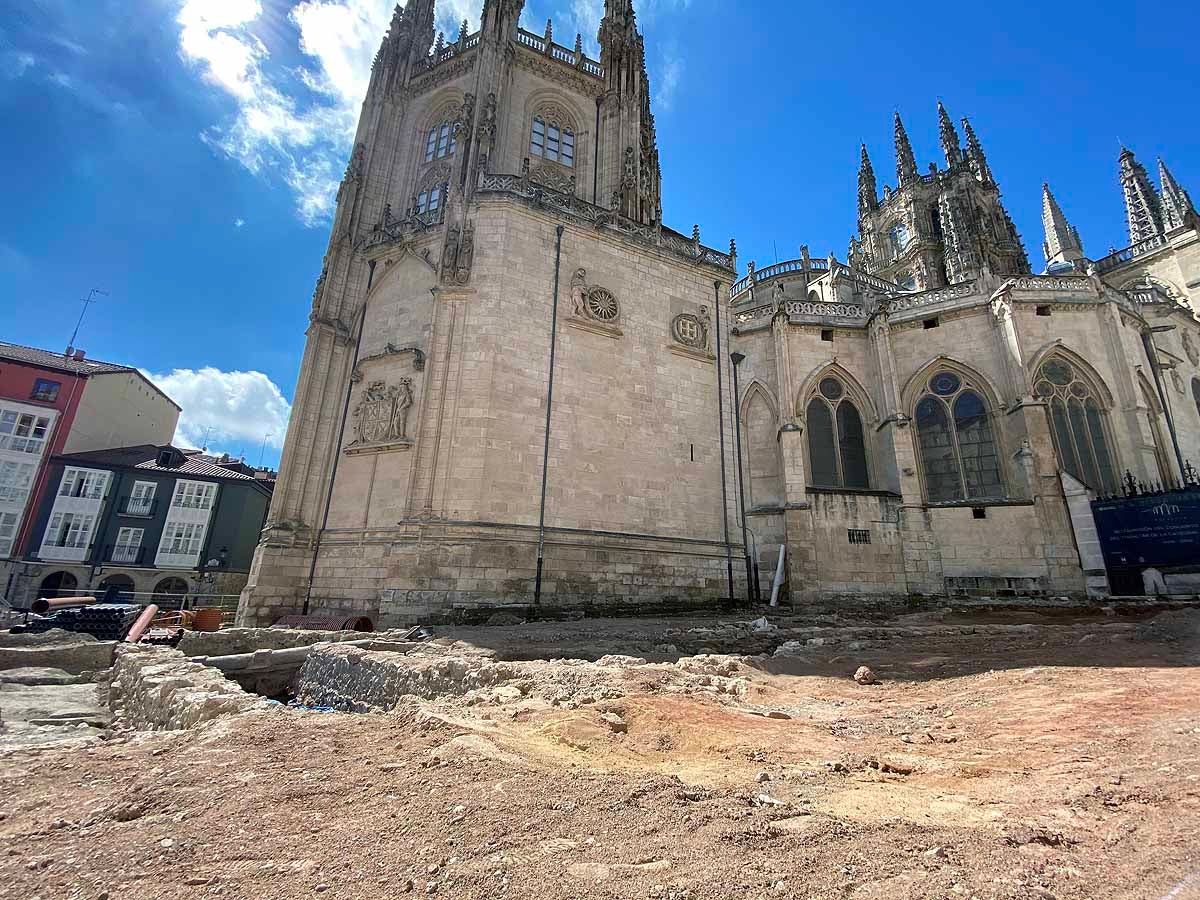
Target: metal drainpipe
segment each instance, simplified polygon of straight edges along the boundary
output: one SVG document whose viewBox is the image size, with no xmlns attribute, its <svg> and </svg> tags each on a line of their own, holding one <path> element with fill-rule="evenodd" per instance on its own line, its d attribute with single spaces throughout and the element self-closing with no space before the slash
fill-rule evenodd
<svg viewBox="0 0 1200 900">
<path fill-rule="evenodd" d="M 746 588 L 748 601 L 753 605 L 756 601 L 754 590 L 753 568 L 748 540 L 745 501 L 745 493 L 742 452 L 740 412 L 739 367 L 745 356 L 737 351 L 729 355 L 732 363 L 733 391 L 733 402 L 735 425 L 735 457 L 738 473 L 738 502 L 746 570 L 747 583 Z"/>
<path fill-rule="evenodd" d="M 1180 481 L 1184 481 L 1184 463 L 1168 398 L 1163 384 L 1160 365 L 1153 339 L 1152 328 L 1147 328 L 1140 331 L 1146 353 L 1148 357 L 1155 380 L 1156 387 L 1167 423 L 1178 467 Z"/>
<path fill-rule="evenodd" d="M 376 262 L 371 259 L 368 263 L 368 279 L 350 372 L 338 434 L 337 441 L 324 507 L 321 526 L 316 535 L 307 583 L 306 593 L 302 611 L 303 615 L 309 615 L 316 566 L 323 534 L 327 526 L 335 480 L 341 453 L 345 427 L 354 384 L 353 373 L 357 363 L 361 346 L 361 340 L 364 328 L 367 302 L 372 285 Z"/>
<path fill-rule="evenodd" d="M 597 97 L 596 102 L 595 135 L 593 142 L 593 188 L 592 203 L 598 205 L 597 197 L 598 191 L 598 168 L 600 149 L 600 135 L 601 107 L 602 99 Z"/>
<path fill-rule="evenodd" d="M 714 282 L 714 295 L 717 354 L 717 391 L 718 395 L 720 462 L 721 479 L 723 536 L 726 554 L 728 594 L 728 603 L 735 604 L 731 541 L 730 543 L 727 501 L 727 489 L 726 454 L 724 428 L 724 411 L 721 327 L 721 302 L 720 293 L 722 284 L 719 280 Z"/>
<path fill-rule="evenodd" d="M 562 239 L 565 229 L 562 224 L 556 227 L 556 248 L 552 306 L 551 339 L 543 457 L 539 519 L 539 528 L 534 600 L 535 607 L 540 604 L 544 563 L 545 531 L 545 517 L 548 474 L 548 460 L 556 352 L 557 323 Z"/>
</svg>

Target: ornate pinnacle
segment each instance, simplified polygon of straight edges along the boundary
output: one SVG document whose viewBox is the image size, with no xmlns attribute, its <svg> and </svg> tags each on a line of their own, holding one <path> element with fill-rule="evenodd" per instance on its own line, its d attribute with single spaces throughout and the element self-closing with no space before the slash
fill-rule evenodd
<svg viewBox="0 0 1200 900">
<path fill-rule="evenodd" d="M 1185 226 L 1196 218 L 1197 212 L 1188 193 L 1177 182 L 1160 157 L 1158 165 L 1162 204 L 1163 224 L 1168 231 Z"/>
<path fill-rule="evenodd" d="M 458 41 L 459 44 L 464 44 L 468 36 L 468 30 L 469 26 L 468 21 L 465 17 L 461 23 Z"/>
<path fill-rule="evenodd" d="M 1121 183 L 1127 211 L 1127 218 L 1131 243 L 1135 244 L 1148 239 L 1164 232 L 1160 199 L 1152 184 L 1144 167 L 1128 148 L 1123 148 L 1119 161 Z"/>
<path fill-rule="evenodd" d="M 941 145 L 948 167 L 953 167 L 962 161 L 962 154 L 958 134 L 942 102 L 939 100 L 937 105 L 938 109 L 940 139 Z"/>
<path fill-rule="evenodd" d="M 967 141 L 967 157 L 978 178 L 985 183 L 995 183 L 981 145 L 968 119 L 964 117 L 961 121 Z"/>
<path fill-rule="evenodd" d="M 445 47 L 444 34 L 443 32 L 439 31 L 437 35 L 434 49 L 435 59 L 439 59 Z"/>
<path fill-rule="evenodd" d="M 1079 260 L 1084 254 L 1077 231 L 1071 227 L 1048 185 L 1043 183 L 1043 222 L 1045 234 L 1044 251 L 1047 262 Z"/>
<path fill-rule="evenodd" d="M 860 220 L 878 207 L 878 194 L 876 177 L 871 163 L 865 142 L 861 145 L 860 166 L 858 177 L 858 209 Z"/>
<path fill-rule="evenodd" d="M 896 112 L 894 122 L 897 174 L 899 185 L 903 186 L 919 178 L 913 150 L 899 114 Z"/>
</svg>

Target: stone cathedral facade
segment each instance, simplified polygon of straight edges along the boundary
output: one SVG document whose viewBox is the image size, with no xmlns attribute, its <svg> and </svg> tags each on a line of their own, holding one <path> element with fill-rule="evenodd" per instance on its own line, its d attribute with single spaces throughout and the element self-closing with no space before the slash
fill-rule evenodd
<svg viewBox="0 0 1200 900">
<path fill-rule="evenodd" d="M 1108 590 L 1088 515 L 1087 497 L 1113 489 L 1127 470 L 1144 481 L 1181 480 L 1180 457 L 1200 461 L 1200 330 L 1188 304 L 1200 290 L 1200 222 L 1189 197 L 1162 165 L 1158 188 L 1128 150 L 1119 160 L 1132 246 L 1092 262 L 1048 187 L 1044 191 L 1047 275 L 1034 275 L 977 135 L 964 120 L 962 136 L 939 104 L 944 162 L 921 172 L 898 116 L 895 123 L 897 179 L 881 193 L 865 146 L 859 176 L 859 228 L 845 261 L 809 256 L 737 276 L 737 257 L 663 225 L 660 165 L 643 47 L 631 0 L 606 0 L 599 33 L 600 60 L 519 27 L 523 0 L 485 0 L 480 30 L 449 43 L 434 31 L 434 0 L 412 0 L 397 11 L 375 60 L 310 317 L 308 337 L 272 508 L 242 602 L 241 621 L 260 624 L 293 612 L 367 613 L 387 625 L 532 604 L 540 559 L 543 606 L 614 611 L 659 606 L 710 606 L 745 588 L 744 555 L 755 556 L 768 575 L 783 544 L 793 601 L 1005 589 L 1079 594 Z"/>
</svg>

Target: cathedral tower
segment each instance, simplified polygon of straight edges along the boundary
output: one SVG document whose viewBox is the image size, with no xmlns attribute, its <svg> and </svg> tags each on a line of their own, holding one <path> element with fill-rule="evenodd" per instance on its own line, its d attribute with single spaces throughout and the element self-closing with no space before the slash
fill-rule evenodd
<svg viewBox="0 0 1200 900">
<path fill-rule="evenodd" d="M 851 242 L 851 265 L 910 290 L 924 290 L 974 279 L 986 270 L 999 275 L 1029 273 L 1028 259 L 1014 225 L 1002 201 L 981 144 L 969 122 L 962 120 L 967 147 L 962 149 L 960 136 L 941 101 L 937 105 L 940 143 L 946 163 L 944 170 L 932 162 L 926 175 L 919 172 L 912 146 L 898 112 L 894 119 L 894 133 L 897 187 L 885 186 L 881 203 L 875 194 L 874 175 L 864 146 L 859 178 L 859 235 Z"/>
<path fill-rule="evenodd" d="M 462 609 L 532 601 L 544 555 L 543 602 L 564 606 L 604 601 L 611 608 L 668 597 L 708 604 L 727 570 L 733 497 L 719 487 L 732 455 L 731 414 L 718 389 L 730 375 L 715 351 L 729 329 L 714 301 L 734 279 L 734 258 L 662 225 L 661 176 L 645 50 L 631 0 L 607 0 L 599 28 L 601 59 L 588 59 L 577 35 L 573 48 L 519 26 L 524 0 L 485 0 L 478 32 L 464 26 L 455 41 L 436 33 L 434 0 L 412 0 L 397 9 L 376 55 L 317 288 L 275 497 L 242 604 L 241 621 L 266 622 L 291 611 L 365 612 L 386 624 L 437 619 Z M 647 572 L 634 586 L 624 573 Z M 595 564 L 601 545 L 609 566 Z"/>
</svg>

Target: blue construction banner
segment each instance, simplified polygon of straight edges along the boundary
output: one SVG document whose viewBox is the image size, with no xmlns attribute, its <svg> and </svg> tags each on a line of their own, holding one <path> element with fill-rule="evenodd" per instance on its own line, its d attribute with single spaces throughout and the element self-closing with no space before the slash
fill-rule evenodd
<svg viewBox="0 0 1200 900">
<path fill-rule="evenodd" d="M 1200 489 L 1189 489 L 1094 501 L 1092 507 L 1103 554 L 1108 568 L 1162 568 L 1200 564 Z"/>
</svg>

